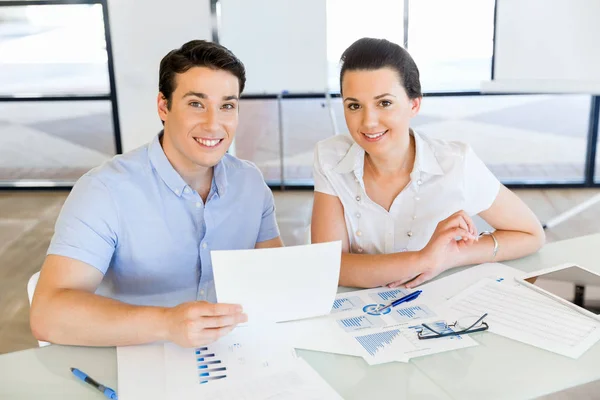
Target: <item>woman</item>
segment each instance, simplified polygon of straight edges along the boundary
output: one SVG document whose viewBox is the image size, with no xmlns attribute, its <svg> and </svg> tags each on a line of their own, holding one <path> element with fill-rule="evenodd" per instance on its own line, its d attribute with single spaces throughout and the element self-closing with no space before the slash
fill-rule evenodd
<svg viewBox="0 0 600 400">
<path fill-rule="evenodd" d="M 355 287 L 401 286 L 413 288 L 452 267 L 518 258 L 537 251 L 545 241 L 543 229 L 533 212 L 515 195 L 501 184 L 467 144 L 435 140 L 421 135 L 409 128 L 410 120 L 419 113 L 422 97 L 417 66 L 406 50 L 386 40 L 363 38 L 351 45 L 341 57 L 340 84 L 346 122 L 351 136 L 341 135 L 319 142 L 316 149 L 314 169 L 315 193 L 311 232 L 313 243 L 343 240 L 343 249 L 340 285 Z M 477 214 L 496 230 L 478 234 L 471 216 Z"/>
</svg>

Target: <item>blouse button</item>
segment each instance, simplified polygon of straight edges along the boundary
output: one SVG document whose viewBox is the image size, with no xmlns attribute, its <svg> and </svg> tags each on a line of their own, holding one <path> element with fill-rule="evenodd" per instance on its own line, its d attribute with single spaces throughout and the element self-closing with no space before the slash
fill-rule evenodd
<svg viewBox="0 0 600 400">
<path fill-rule="evenodd" d="M 415 215 L 413 215 L 412 218 L 414 220 L 418 217 Z"/>
<path fill-rule="evenodd" d="M 362 253 L 363 252 L 363 248 L 360 247 L 357 249 L 358 253 Z"/>
<path fill-rule="evenodd" d="M 419 179 L 418 181 L 417 179 L 417 185 L 419 185 L 419 187 L 422 183 L 423 182 Z"/>
<path fill-rule="evenodd" d="M 412 237 L 413 236 L 413 232 L 412 231 L 408 231 L 407 234 L 408 237 Z"/>
<path fill-rule="evenodd" d="M 360 218 L 361 216 L 362 215 L 358 212 L 355 214 L 356 218 Z"/>
<path fill-rule="evenodd" d="M 405 252 L 409 250 L 407 248 L 403 248 L 402 250 L 401 248 L 401 252 Z"/>
<path fill-rule="evenodd" d="M 416 196 L 415 199 L 416 201 L 420 200 L 420 197 Z"/>
<path fill-rule="evenodd" d="M 356 235 L 360 237 L 361 235 L 362 237 L 362 231 L 358 230 L 356 231 Z"/>
<path fill-rule="evenodd" d="M 360 196 L 356 196 L 356 201 L 359 202 L 360 202 L 361 198 Z"/>
</svg>

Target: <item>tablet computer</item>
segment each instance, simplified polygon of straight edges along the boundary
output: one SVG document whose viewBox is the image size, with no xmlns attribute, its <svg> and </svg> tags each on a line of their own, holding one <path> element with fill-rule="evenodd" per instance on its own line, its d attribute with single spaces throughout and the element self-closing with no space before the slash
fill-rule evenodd
<svg viewBox="0 0 600 400">
<path fill-rule="evenodd" d="M 549 296 L 570 307 L 584 314 L 594 318 L 600 321 L 600 273 L 589 270 L 575 264 L 563 264 L 558 266 L 529 273 L 523 276 L 516 278 L 517 281 L 539 292 Z"/>
</svg>

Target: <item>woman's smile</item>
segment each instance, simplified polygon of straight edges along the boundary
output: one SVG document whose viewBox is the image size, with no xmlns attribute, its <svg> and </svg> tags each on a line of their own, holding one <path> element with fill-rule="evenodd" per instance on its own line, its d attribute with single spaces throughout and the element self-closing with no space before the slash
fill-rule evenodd
<svg viewBox="0 0 600 400">
<path fill-rule="evenodd" d="M 382 139 L 388 132 L 388 130 L 384 130 L 386 131 L 374 132 L 361 132 L 361 133 L 365 138 L 368 142 L 376 142 Z"/>
</svg>

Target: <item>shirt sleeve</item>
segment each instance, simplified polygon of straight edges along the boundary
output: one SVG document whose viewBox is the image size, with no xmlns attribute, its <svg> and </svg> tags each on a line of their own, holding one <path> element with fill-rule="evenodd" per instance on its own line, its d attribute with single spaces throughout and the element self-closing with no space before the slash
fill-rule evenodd
<svg viewBox="0 0 600 400">
<path fill-rule="evenodd" d="M 467 146 L 464 164 L 464 185 L 466 205 L 464 210 L 470 215 L 475 215 L 486 210 L 492 205 L 498 194 L 501 185 L 499 181 L 475 153 L 470 146 Z"/>
<path fill-rule="evenodd" d="M 118 218 L 116 206 L 107 187 L 98 179 L 84 174 L 75 185 L 63 206 L 55 226 L 55 232 L 51 241 L 47 254 L 60 255 L 81 261 L 94 267 L 105 275 L 117 245 Z"/>
<path fill-rule="evenodd" d="M 269 187 L 264 182 L 264 197 L 262 219 L 257 241 L 258 243 L 277 238 L 280 234 L 277 223 L 276 218 L 274 199 L 273 194 Z"/>
<path fill-rule="evenodd" d="M 329 180 L 326 176 L 324 172 L 320 161 L 319 150 L 318 144 L 315 149 L 313 170 L 314 190 L 320 192 L 334 196 L 337 196 Z"/>
</svg>

